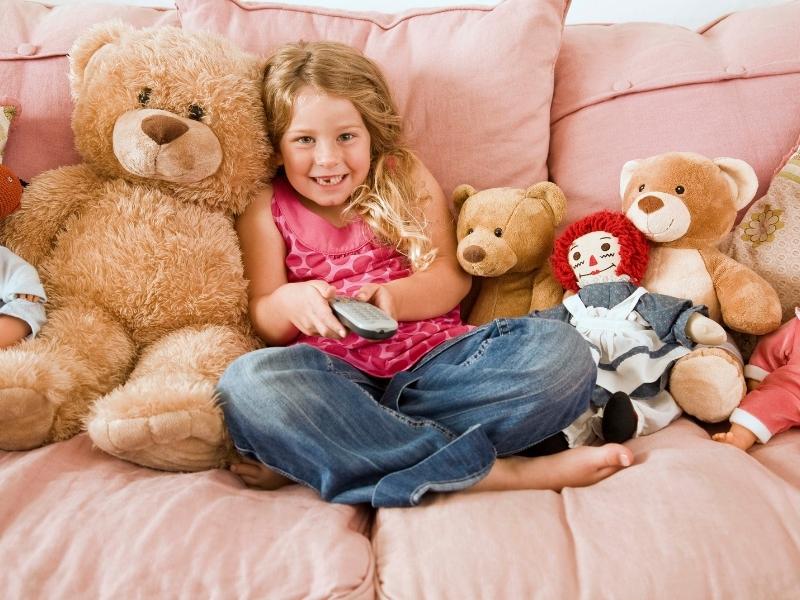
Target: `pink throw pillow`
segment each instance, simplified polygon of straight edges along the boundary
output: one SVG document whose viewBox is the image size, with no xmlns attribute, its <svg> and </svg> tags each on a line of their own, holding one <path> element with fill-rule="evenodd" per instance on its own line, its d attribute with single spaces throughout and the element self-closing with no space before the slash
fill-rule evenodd
<svg viewBox="0 0 800 600">
<path fill-rule="evenodd" d="M 222 34 L 253 53 L 265 55 L 282 43 L 301 40 L 333 40 L 356 46 L 381 66 L 388 79 L 400 112 L 404 115 L 409 142 L 449 195 L 457 184 L 469 183 L 479 189 L 500 186 L 526 187 L 547 177 L 546 158 L 547 154 L 554 65 L 560 45 L 567 0 L 506 0 L 495 7 L 455 7 L 411 11 L 400 14 L 360 13 L 272 4 L 246 4 L 231 0 L 177 0 L 177 5 L 183 28 Z"/>
<path fill-rule="evenodd" d="M 682 27 L 651 23 L 629 23 L 614 25 L 576 25 L 565 28 L 563 47 L 556 66 L 549 163 L 550 176 L 566 194 L 568 213 L 562 227 L 598 209 L 620 206 L 618 178 L 624 162 L 668 151 L 692 151 L 711 157 L 728 156 L 745 160 L 755 168 L 760 184 L 758 195 L 762 195 L 800 128 L 800 34 L 800 2 L 733 13 L 696 32 Z"/>
<path fill-rule="evenodd" d="M 22 109 L 14 122 L 14 136 L 9 140 L 3 161 L 21 178 L 28 180 L 40 172 L 64 165 L 79 162 L 80 158 L 74 148 L 70 122 L 72 107 L 69 90 L 67 53 L 75 38 L 91 25 L 116 18 L 137 27 L 157 25 L 178 25 L 177 11 L 114 5 L 68 5 L 51 7 L 23 0 L 4 0 L 0 18 L 0 94 L 12 96 Z"/>
</svg>

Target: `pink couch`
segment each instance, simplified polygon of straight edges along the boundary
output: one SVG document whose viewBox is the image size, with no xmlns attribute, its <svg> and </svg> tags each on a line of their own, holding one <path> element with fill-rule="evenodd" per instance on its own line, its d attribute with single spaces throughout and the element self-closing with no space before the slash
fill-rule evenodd
<svg viewBox="0 0 800 600">
<path fill-rule="evenodd" d="M 592 487 L 566 490 L 431 496 L 417 508 L 382 510 L 327 504 L 297 485 L 272 493 L 249 490 L 227 471 L 178 474 L 157 472 L 116 460 L 91 447 L 86 435 L 26 453 L 0 453 L 0 595 L 5 598 L 268 598 L 662 598 L 789 599 L 800 593 L 800 430 L 788 431 L 747 454 L 711 441 L 705 428 L 684 418 L 657 434 L 630 442 L 636 461 L 632 467 Z M 673 149 L 744 158 L 757 169 L 762 193 L 800 132 L 800 2 L 733 14 L 696 32 L 673 26 L 641 23 L 561 27 L 568 3 L 563 0 L 506 0 L 496 7 L 435 9 L 392 16 L 278 6 L 244 6 L 233 0 L 177 0 L 177 11 L 108 6 L 48 8 L 21 0 L 5 0 L 0 21 L 0 99 L 22 107 L 6 149 L 6 162 L 24 177 L 79 160 L 71 145 L 65 54 L 75 37 L 89 24 L 114 17 L 142 26 L 170 24 L 224 34 L 253 52 L 264 53 L 281 41 L 327 37 L 358 45 L 383 65 L 409 122 L 409 137 L 449 193 L 456 184 L 525 186 L 548 176 L 566 190 L 570 221 L 598 208 L 618 206 L 617 176 L 624 161 Z"/>
</svg>

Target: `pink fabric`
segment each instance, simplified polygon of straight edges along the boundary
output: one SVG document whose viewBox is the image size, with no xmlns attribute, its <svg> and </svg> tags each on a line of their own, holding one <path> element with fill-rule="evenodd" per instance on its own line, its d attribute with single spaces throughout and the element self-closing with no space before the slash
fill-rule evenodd
<svg viewBox="0 0 800 600">
<path fill-rule="evenodd" d="M 336 287 L 342 295 L 354 296 L 365 283 L 384 283 L 411 275 L 411 269 L 405 257 L 391 247 L 377 242 L 365 224 L 359 220 L 339 229 L 302 206 L 287 180 L 280 176 L 273 181 L 272 217 L 286 244 L 287 252 L 285 261 L 289 282 L 323 280 Z M 389 377 L 410 367 L 436 346 L 473 328 L 461 323 L 459 307 L 455 307 L 444 316 L 421 321 L 400 322 L 397 333 L 391 338 L 380 341 L 370 341 L 350 332 L 342 341 L 301 334 L 295 342 L 314 346 L 374 376 Z"/>
<path fill-rule="evenodd" d="M 384 598 L 705 598 L 741 600 L 794 597 L 800 582 L 800 430 L 789 431 L 749 453 L 711 440 L 699 426 L 683 418 L 662 431 L 626 443 L 635 453 L 635 465 L 599 483 L 585 488 L 567 488 L 560 494 L 548 490 L 444 495 L 434 495 L 414 509 L 380 509 L 372 532 L 378 594 Z"/>
<path fill-rule="evenodd" d="M 278 492 L 250 491 L 229 471 L 217 470 L 191 474 L 164 473 L 134 466 L 93 449 L 86 433 L 70 440 L 25 453 L 0 453 L 0 565 L 0 589 L 4 598 L 374 598 L 373 559 L 368 539 L 369 513 L 363 509 L 326 503 L 305 487 L 291 486 Z"/>
<path fill-rule="evenodd" d="M 738 408 L 756 418 L 774 435 L 800 424 L 800 316 L 787 322 L 776 331 L 760 339 L 748 363 L 767 372 L 757 389 L 748 393 Z"/>
<path fill-rule="evenodd" d="M 13 120 L 10 138 L 4 156 L 4 162 L 22 179 L 28 180 L 40 172 L 68 164 L 78 163 L 80 159 L 74 148 L 70 122 L 72 107 L 68 83 L 68 64 L 67 53 L 74 40 L 87 28 L 93 24 L 117 18 L 136 27 L 159 25 L 178 25 L 177 11 L 125 6 L 102 5 L 82 6 L 76 4 L 52 7 L 24 0 L 3 0 L 0 23 L 0 95 L 9 97 L 22 108 L 21 115 Z"/>
<path fill-rule="evenodd" d="M 176 0 L 184 29 L 212 31 L 224 35 L 251 52 L 266 54 L 280 44 L 291 41 L 325 39 L 347 43 L 360 48 L 383 68 L 401 113 L 405 116 L 408 137 L 411 145 L 448 194 L 460 183 L 469 183 L 479 189 L 504 186 L 525 187 L 547 178 L 546 162 L 554 63 L 559 50 L 566 0 L 506 0 L 495 7 L 453 7 L 412 11 L 396 15 L 350 12 L 292 6 L 243 4 L 233 0 Z"/>
<path fill-rule="evenodd" d="M 549 163 L 550 175 L 566 194 L 568 212 L 562 227 L 592 212 L 619 206 L 619 174 L 625 161 L 669 151 L 693 151 L 710 157 L 727 156 L 743 159 L 754 167 L 760 179 L 759 195 L 763 193 L 800 128 L 800 113 L 797 109 L 800 84 L 800 3 L 796 2 L 735 13 L 696 33 L 682 27 L 650 23 L 629 23 L 614 25 L 577 25 L 567 27 L 556 67 Z"/>
</svg>

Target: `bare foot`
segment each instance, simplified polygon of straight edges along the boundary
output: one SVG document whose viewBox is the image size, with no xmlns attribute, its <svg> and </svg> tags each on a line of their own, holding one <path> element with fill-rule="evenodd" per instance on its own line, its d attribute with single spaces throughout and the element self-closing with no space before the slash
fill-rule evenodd
<svg viewBox="0 0 800 600">
<path fill-rule="evenodd" d="M 558 491 L 565 487 L 583 487 L 597 482 L 634 463 L 632 450 L 622 445 L 609 443 L 599 447 L 583 446 L 546 456 L 529 458 L 525 457 L 513 457 L 498 459 L 486 477 L 473 486 L 467 491 L 509 490 L 522 489 L 547 489 Z"/>
<path fill-rule="evenodd" d="M 261 462 L 245 457 L 239 457 L 241 462 L 233 463 L 229 468 L 232 472 L 241 478 L 248 486 L 266 490 L 275 490 L 286 485 L 295 483 L 286 477 L 270 469 Z"/>
<path fill-rule="evenodd" d="M 728 432 L 713 434 L 712 439 L 716 441 L 729 444 L 746 451 L 756 442 L 756 436 L 748 429 L 738 424 L 734 423 Z"/>
</svg>

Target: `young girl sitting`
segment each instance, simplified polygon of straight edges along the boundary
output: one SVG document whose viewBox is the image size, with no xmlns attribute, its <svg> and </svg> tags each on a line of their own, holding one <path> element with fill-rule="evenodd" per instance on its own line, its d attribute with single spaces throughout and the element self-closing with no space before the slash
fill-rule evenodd
<svg viewBox="0 0 800 600">
<path fill-rule="evenodd" d="M 402 144 L 401 121 L 378 67 L 351 47 L 333 43 L 300 43 L 280 47 L 267 62 L 263 92 L 269 132 L 282 168 L 267 191 L 252 202 L 237 224 L 249 286 L 250 317 L 257 332 L 270 347 L 247 354 L 232 363 L 219 382 L 219 394 L 232 440 L 244 459 L 230 467 L 248 484 L 269 489 L 296 481 L 311 487 L 328 501 L 386 506 L 415 506 L 427 491 L 488 490 L 581 486 L 597 481 L 632 463 L 631 450 L 615 444 L 534 458 L 510 457 L 564 428 L 588 407 L 596 374 L 587 343 L 568 324 L 527 318 L 498 320 L 476 329 L 461 323 L 458 307 L 471 282 L 456 261 L 454 224 L 442 191 L 428 171 Z M 373 303 L 400 323 L 396 335 L 378 343 L 345 331 L 328 304 L 338 294 Z"/>
</svg>

